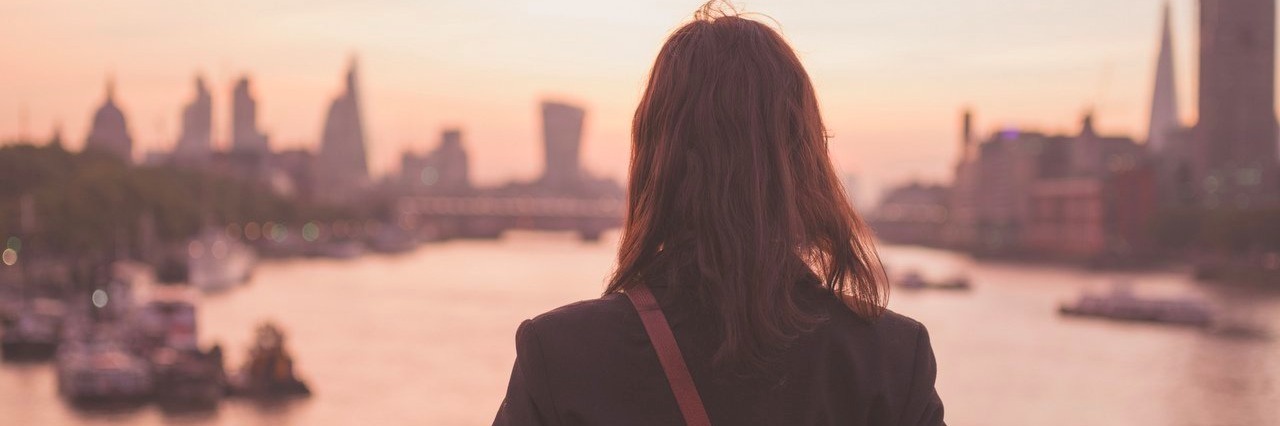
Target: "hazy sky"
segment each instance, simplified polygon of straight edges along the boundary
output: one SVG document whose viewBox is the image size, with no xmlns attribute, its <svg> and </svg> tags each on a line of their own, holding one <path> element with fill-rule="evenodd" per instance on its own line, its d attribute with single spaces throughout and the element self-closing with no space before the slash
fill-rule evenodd
<svg viewBox="0 0 1280 426">
<path fill-rule="evenodd" d="M 3 0 L 0 11 L 0 140 L 20 135 L 25 120 L 29 135 L 43 139 L 60 122 L 69 146 L 81 147 L 93 111 L 102 100 L 106 75 L 115 75 L 118 99 L 141 150 L 172 147 L 178 133 L 181 108 L 193 95 L 194 74 L 205 74 L 214 91 L 215 143 L 224 144 L 228 133 L 229 95 L 236 76 L 250 74 L 259 103 L 259 120 L 277 147 L 316 146 L 328 101 L 339 91 L 348 57 L 358 54 L 371 165 L 377 173 L 395 169 L 402 150 L 424 151 L 438 143 L 441 128 L 462 127 L 477 180 L 488 183 L 541 173 L 538 99 L 549 97 L 570 100 L 589 108 L 583 154 L 589 170 L 621 177 L 625 166 L 630 117 L 654 55 L 668 33 L 690 17 L 700 1 L 572 1 L 568 0 L 438 1 L 219 0 L 214 1 L 124 0 L 115 1 Z M 760 0 L 736 2 L 744 9 L 772 16 L 800 54 L 818 89 L 838 166 L 859 176 L 868 188 L 912 178 L 947 179 L 956 149 L 960 108 L 972 105 L 983 133 L 1005 126 L 1074 132 L 1083 110 L 1094 105 L 1101 130 L 1144 137 L 1162 0 Z M 1182 117 L 1194 121 L 1195 0 L 1174 0 L 1176 55 Z"/>
</svg>

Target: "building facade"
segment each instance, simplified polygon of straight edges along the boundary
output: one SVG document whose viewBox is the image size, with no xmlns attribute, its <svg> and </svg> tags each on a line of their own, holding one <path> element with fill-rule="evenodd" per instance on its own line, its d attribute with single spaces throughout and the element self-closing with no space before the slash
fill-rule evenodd
<svg viewBox="0 0 1280 426">
<path fill-rule="evenodd" d="M 1199 121 L 1195 129 L 1195 148 L 1188 159 L 1196 192 L 1205 206 L 1248 208 L 1275 203 L 1280 196 L 1280 181 L 1275 100 L 1275 0 L 1200 0 Z"/>
</svg>

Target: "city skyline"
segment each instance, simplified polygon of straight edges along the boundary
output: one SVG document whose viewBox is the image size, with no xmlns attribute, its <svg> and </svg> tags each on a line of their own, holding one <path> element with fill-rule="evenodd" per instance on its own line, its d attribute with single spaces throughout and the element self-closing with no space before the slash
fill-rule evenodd
<svg viewBox="0 0 1280 426">
<path fill-rule="evenodd" d="M 378 175 L 393 172 L 403 150 L 422 152 L 432 148 L 441 128 L 461 127 L 474 147 L 476 180 L 485 184 L 538 175 L 541 165 L 523 160 L 541 155 L 538 100 L 566 98 L 590 110 L 583 136 L 583 163 L 588 170 L 620 178 L 626 163 L 630 116 L 653 54 L 674 20 L 688 17 L 691 6 L 680 2 L 625 6 L 624 11 L 577 7 L 569 2 L 537 2 L 493 10 L 459 4 L 421 7 L 381 3 L 353 11 L 342 5 L 228 7 L 205 16 L 190 7 L 135 14 L 90 4 L 71 14 L 55 14 L 58 4 L 11 4 L 6 15 L 28 18 L 8 30 L 33 41 L 27 47 L 0 47 L 18 65 L 0 87 L 12 114 L 0 114 L 0 136 L 7 140 L 24 132 L 40 141 L 60 122 L 69 147 L 80 148 L 91 109 L 101 101 L 102 80 L 108 72 L 116 77 L 117 102 L 127 115 L 137 151 L 173 148 L 193 76 L 205 74 L 213 96 L 214 144 L 227 148 L 231 87 L 243 73 L 252 77 L 262 131 L 270 135 L 273 149 L 319 146 L 325 104 L 343 88 L 334 81 L 350 53 L 360 54 L 371 171 Z M 787 23 L 781 30 L 797 46 L 817 86 L 831 133 L 834 158 L 844 171 L 858 174 L 873 188 L 912 178 L 947 181 L 955 154 L 954 115 L 967 104 L 979 110 L 975 132 L 983 134 L 1006 125 L 1054 132 L 1074 128 L 1080 112 L 1093 107 L 1101 130 L 1144 139 L 1161 21 L 1161 0 L 1119 4 L 1091 1 L 1032 5 L 1009 2 L 974 2 L 925 8 L 915 2 L 798 6 L 760 1 L 740 4 Z M 1195 1 L 1172 1 L 1179 107 L 1183 124 L 1194 123 Z M 223 22 L 242 22 L 243 28 L 232 34 L 214 31 Z M 88 34 L 100 38 L 89 46 L 70 46 Z M 507 31 L 484 32 L 494 25 L 515 25 Z M 139 52 L 161 52 L 138 59 Z"/>
</svg>

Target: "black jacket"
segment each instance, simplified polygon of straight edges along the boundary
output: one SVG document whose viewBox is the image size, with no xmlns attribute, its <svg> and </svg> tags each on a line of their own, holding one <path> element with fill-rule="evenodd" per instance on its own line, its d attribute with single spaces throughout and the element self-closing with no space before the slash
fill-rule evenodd
<svg viewBox="0 0 1280 426">
<path fill-rule="evenodd" d="M 927 331 L 919 322 L 889 311 L 872 323 L 861 319 L 830 294 L 818 299 L 817 306 L 830 318 L 814 331 L 803 335 L 779 357 L 777 372 L 767 379 L 715 373 L 710 361 L 718 343 L 711 317 L 663 300 L 664 287 L 653 286 L 714 425 L 943 425 L 943 406 L 934 386 L 936 366 Z M 625 295 L 613 294 L 598 299 L 570 304 L 521 323 L 516 336 L 517 357 L 504 402 L 497 413 L 494 425 L 680 425 L 684 423 L 656 354 L 632 305 Z"/>
</svg>

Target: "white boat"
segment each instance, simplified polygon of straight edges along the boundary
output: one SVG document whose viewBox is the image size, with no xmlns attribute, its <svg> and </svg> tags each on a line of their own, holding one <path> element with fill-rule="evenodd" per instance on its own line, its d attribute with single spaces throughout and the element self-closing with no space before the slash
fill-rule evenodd
<svg viewBox="0 0 1280 426">
<path fill-rule="evenodd" d="M 1128 321 L 1143 321 L 1181 325 L 1202 326 L 1209 326 L 1214 318 L 1211 307 L 1201 299 L 1189 297 L 1165 298 L 1156 298 L 1140 296 L 1134 293 L 1128 285 L 1115 285 L 1108 294 L 1083 294 L 1073 303 L 1060 305 L 1060 314 L 1068 315 L 1089 316 Z"/>
<path fill-rule="evenodd" d="M 256 255 L 251 248 L 219 231 L 211 230 L 202 233 L 199 238 L 193 239 L 188 246 L 188 283 L 194 287 L 206 292 L 215 292 L 225 290 L 242 283 L 248 279 L 256 262 Z"/>
</svg>

